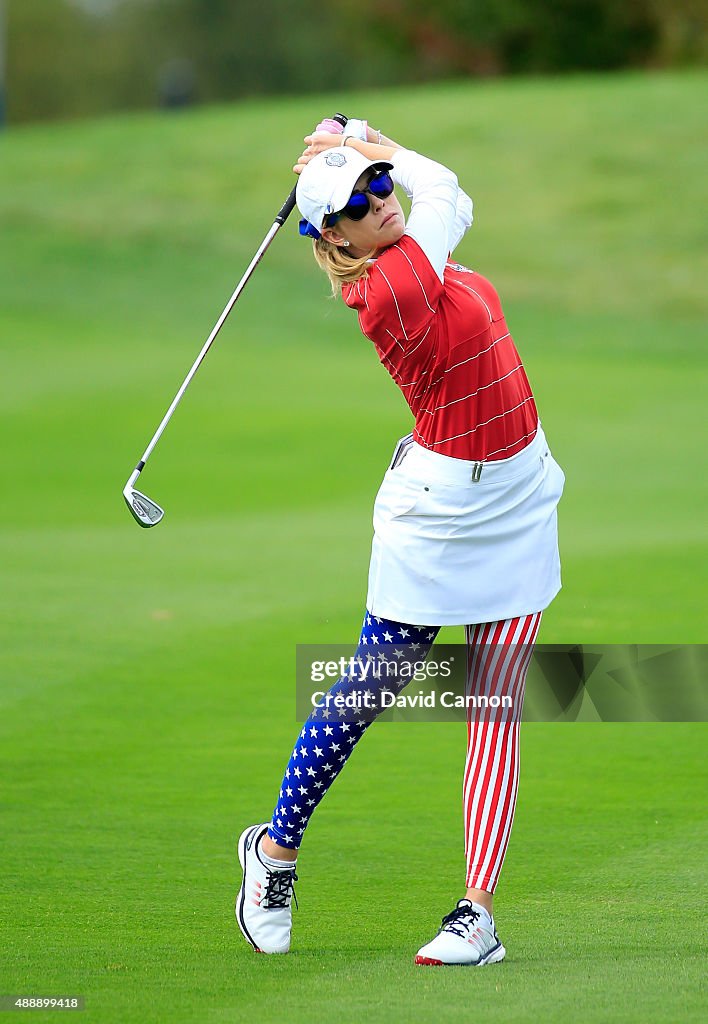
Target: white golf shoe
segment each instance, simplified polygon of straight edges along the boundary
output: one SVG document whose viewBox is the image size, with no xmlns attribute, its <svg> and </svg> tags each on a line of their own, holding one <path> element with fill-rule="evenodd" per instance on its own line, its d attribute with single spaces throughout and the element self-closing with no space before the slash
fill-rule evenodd
<svg viewBox="0 0 708 1024">
<path fill-rule="evenodd" d="M 238 854 L 243 873 L 243 879 L 235 902 L 235 915 L 243 935 L 257 952 L 272 954 L 288 953 L 290 946 L 290 937 L 292 921 L 292 900 L 294 893 L 293 886 L 297 878 L 294 866 L 284 866 L 282 870 L 274 870 L 264 864 L 259 851 L 259 845 L 268 828 L 267 823 L 248 827 L 241 835 L 238 844 Z"/>
<path fill-rule="evenodd" d="M 415 958 L 415 965 L 460 965 L 481 966 L 502 961 L 506 952 L 496 932 L 494 921 L 485 908 L 467 899 L 460 899 L 455 909 L 443 918 L 441 927 L 435 938 L 421 948 Z"/>
</svg>

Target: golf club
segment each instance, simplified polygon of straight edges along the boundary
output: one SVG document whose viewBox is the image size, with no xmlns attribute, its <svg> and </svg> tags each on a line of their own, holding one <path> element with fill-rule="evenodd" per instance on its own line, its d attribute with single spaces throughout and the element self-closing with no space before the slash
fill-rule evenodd
<svg viewBox="0 0 708 1024">
<path fill-rule="evenodd" d="M 294 187 L 276 217 L 270 229 L 229 300 L 167 411 L 146 449 L 123 489 L 123 495 L 127 505 L 138 524 L 145 528 L 153 527 L 161 521 L 164 515 L 164 509 L 145 494 L 134 487 L 146 463 L 189 385 L 249 279 L 280 228 L 285 222 L 294 208 L 296 200 L 296 189 Z M 348 118 L 338 112 L 333 119 L 345 126 Z"/>
</svg>

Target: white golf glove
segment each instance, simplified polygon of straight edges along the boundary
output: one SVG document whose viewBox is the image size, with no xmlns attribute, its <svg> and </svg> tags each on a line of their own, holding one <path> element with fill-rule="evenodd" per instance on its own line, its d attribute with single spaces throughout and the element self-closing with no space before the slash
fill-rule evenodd
<svg viewBox="0 0 708 1024">
<path fill-rule="evenodd" d="M 367 142 L 367 133 L 368 125 L 367 121 L 353 118 L 348 120 L 347 124 L 343 131 L 343 145 L 346 139 L 352 137 L 363 142 Z"/>
</svg>

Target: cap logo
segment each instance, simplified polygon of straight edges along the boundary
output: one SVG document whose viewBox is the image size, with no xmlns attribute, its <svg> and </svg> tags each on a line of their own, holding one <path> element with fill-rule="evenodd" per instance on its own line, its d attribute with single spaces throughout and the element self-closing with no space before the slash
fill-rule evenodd
<svg viewBox="0 0 708 1024">
<path fill-rule="evenodd" d="M 335 167 L 340 167 L 346 164 L 346 155 L 339 153 L 328 153 L 325 158 L 325 162 L 328 166 Z"/>
</svg>

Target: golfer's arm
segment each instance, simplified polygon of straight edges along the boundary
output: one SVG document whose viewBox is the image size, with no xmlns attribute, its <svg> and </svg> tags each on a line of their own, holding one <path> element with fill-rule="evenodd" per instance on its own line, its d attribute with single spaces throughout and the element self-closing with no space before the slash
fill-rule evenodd
<svg viewBox="0 0 708 1024">
<path fill-rule="evenodd" d="M 473 201 L 458 184 L 456 200 L 454 221 L 450 227 L 448 241 L 449 253 L 453 252 L 473 222 Z M 405 148 L 381 135 L 382 144 L 400 149 Z M 378 141 L 378 132 L 369 128 L 368 135 L 374 135 Z M 409 199 L 413 198 L 412 193 L 406 188 L 406 193 Z"/>
<path fill-rule="evenodd" d="M 450 232 L 449 243 L 449 248 L 451 254 L 453 252 L 473 222 L 473 204 L 472 200 L 462 189 L 458 187 L 455 220 Z"/>
<path fill-rule="evenodd" d="M 356 149 L 369 160 L 385 160 L 394 163 L 393 178 L 404 190 L 413 203 L 406 230 L 420 245 L 439 277 L 443 281 L 444 268 L 448 258 L 472 223 L 472 201 L 458 185 L 456 175 L 445 167 L 405 148 L 381 134 L 381 145 L 378 131 L 368 126 L 367 143 L 352 137 L 345 138 L 345 144 Z"/>
<path fill-rule="evenodd" d="M 344 143 L 346 147 L 354 148 L 369 160 L 375 161 L 379 160 L 384 161 L 391 161 L 394 154 L 403 147 L 382 136 L 382 143 L 378 145 L 378 133 L 368 127 L 367 138 L 375 140 L 364 142 L 351 136 L 345 138 Z"/>
<path fill-rule="evenodd" d="M 442 282 L 457 216 L 458 186 L 457 177 L 452 171 L 440 164 L 410 150 L 398 150 L 392 160 L 393 168 L 391 174 L 395 182 L 401 186 L 411 198 L 411 210 L 406 222 L 405 233 L 417 242 Z"/>
</svg>

